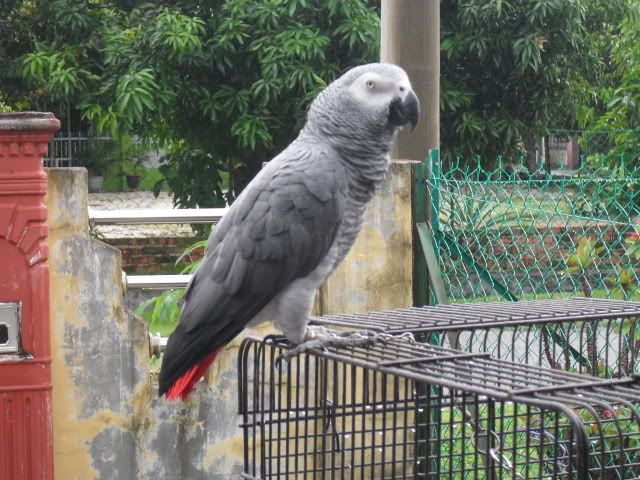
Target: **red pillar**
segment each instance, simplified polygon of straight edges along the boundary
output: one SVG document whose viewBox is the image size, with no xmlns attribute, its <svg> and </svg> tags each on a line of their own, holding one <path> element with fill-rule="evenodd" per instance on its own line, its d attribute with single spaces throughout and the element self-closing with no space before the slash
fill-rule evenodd
<svg viewBox="0 0 640 480">
<path fill-rule="evenodd" d="M 22 113 L 0 113 L 0 480 L 47 480 L 53 478 L 53 448 L 51 408 L 51 359 L 49 317 L 49 286 L 47 230 L 47 211 L 44 201 L 47 185 L 42 159 L 53 134 L 61 125 L 51 113 L 26 112 Z"/>
</svg>

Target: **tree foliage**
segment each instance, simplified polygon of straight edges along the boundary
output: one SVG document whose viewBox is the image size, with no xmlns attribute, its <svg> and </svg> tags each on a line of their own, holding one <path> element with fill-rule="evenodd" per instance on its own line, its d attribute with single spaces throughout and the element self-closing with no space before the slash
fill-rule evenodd
<svg viewBox="0 0 640 480">
<path fill-rule="evenodd" d="M 9 0 L 0 4 L 0 103 L 8 107 L 55 108 L 55 101 L 70 101 L 102 130 L 116 134 L 131 133 L 157 139 L 167 152 L 162 171 L 180 206 L 216 206 L 225 200 L 223 179 L 230 178 L 227 193 L 231 200 L 261 165 L 291 141 L 302 122 L 306 108 L 319 89 L 351 65 L 376 60 L 379 48 L 379 0 L 167 0 L 160 2 L 137 0 Z M 635 48 L 639 27 L 628 13 L 637 0 L 449 0 L 441 3 L 441 140 L 443 157 L 468 159 L 479 154 L 487 159 L 528 154 L 530 160 L 540 138 L 551 128 L 595 127 L 621 129 L 632 115 L 638 60 Z"/>
<path fill-rule="evenodd" d="M 23 34 L 19 41 L 28 45 L 20 59 L 20 75 L 29 82 L 32 104 L 40 98 L 50 101 L 71 100 L 86 118 L 113 135 L 129 132 L 158 139 L 167 152 L 166 161 L 161 169 L 175 195 L 178 206 L 215 206 L 225 201 L 222 185 L 223 172 L 230 172 L 231 183 L 227 193 L 231 198 L 262 165 L 292 140 L 302 121 L 308 104 L 318 91 L 347 67 L 378 58 L 379 14 L 374 1 L 358 0 L 178 0 L 153 3 L 136 0 L 122 0 L 108 3 L 100 0 L 25 0 L 12 10 L 10 20 Z"/>
<path fill-rule="evenodd" d="M 640 145 L 638 140 L 640 136 L 640 51 L 637 47 L 640 43 L 640 4 L 631 1 L 624 19 L 609 37 L 610 51 L 610 67 L 607 78 L 599 84 L 596 91 L 599 102 L 598 107 L 588 110 L 588 124 L 596 132 L 593 136 L 598 138 L 599 142 L 607 147 L 607 151 L 600 152 L 608 157 L 610 165 L 620 167 L 620 158 L 634 171 L 640 164 Z"/>
<path fill-rule="evenodd" d="M 529 154 L 529 164 L 533 163 L 531 155 L 549 128 L 571 128 L 576 126 L 578 112 L 598 102 L 590 96 L 607 63 L 605 38 L 628 2 L 620 0 L 495 0 L 489 1 L 467 0 L 452 0 L 441 4 L 442 57 L 441 140 L 444 157 L 466 159 L 481 154 L 491 160 L 502 154 L 514 157 L 520 154 Z"/>
</svg>

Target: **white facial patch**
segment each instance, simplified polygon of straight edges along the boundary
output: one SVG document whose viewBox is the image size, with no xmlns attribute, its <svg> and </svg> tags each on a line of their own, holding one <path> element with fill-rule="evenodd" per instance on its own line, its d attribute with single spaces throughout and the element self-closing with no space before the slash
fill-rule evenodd
<svg viewBox="0 0 640 480">
<path fill-rule="evenodd" d="M 395 96 L 403 96 L 400 87 L 403 86 L 406 92 L 407 88 L 404 82 L 389 79 L 375 73 L 370 72 L 364 74 L 359 77 L 350 85 L 348 89 L 353 98 L 359 103 L 373 107 L 387 106 Z"/>
<path fill-rule="evenodd" d="M 399 97 L 403 100 L 411 90 L 411 84 L 409 79 L 403 71 L 394 72 L 401 74 L 392 76 L 396 78 L 389 78 L 389 76 L 384 76 L 376 72 L 368 72 L 361 75 L 349 86 L 348 91 L 355 100 L 362 105 L 374 108 L 382 106 L 386 107 L 395 97 Z"/>
</svg>

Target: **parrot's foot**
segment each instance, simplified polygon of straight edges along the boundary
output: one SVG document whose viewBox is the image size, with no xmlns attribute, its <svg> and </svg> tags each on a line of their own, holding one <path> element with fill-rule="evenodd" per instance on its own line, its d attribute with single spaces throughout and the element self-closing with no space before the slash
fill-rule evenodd
<svg viewBox="0 0 640 480">
<path fill-rule="evenodd" d="M 334 331 L 321 327 L 309 327 L 304 341 L 292 349 L 286 352 L 278 359 L 277 364 L 283 361 L 288 362 L 293 357 L 305 352 L 318 349 L 325 350 L 330 347 L 350 347 L 371 346 L 378 342 L 387 342 L 395 338 L 402 338 L 414 342 L 415 340 L 412 334 L 407 332 L 397 336 L 389 334 L 365 330 L 353 332 L 340 332 Z"/>
</svg>

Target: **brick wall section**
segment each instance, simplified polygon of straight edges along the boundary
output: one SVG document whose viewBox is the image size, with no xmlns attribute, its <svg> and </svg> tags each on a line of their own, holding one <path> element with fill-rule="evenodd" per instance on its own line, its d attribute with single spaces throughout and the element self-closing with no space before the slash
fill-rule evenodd
<svg viewBox="0 0 640 480">
<path fill-rule="evenodd" d="M 578 241 L 581 237 L 589 237 L 601 240 L 604 244 L 609 246 L 608 251 L 603 254 L 602 261 L 606 263 L 617 264 L 625 253 L 625 248 L 620 244 L 614 249 L 609 248 L 616 242 L 620 242 L 625 234 L 607 223 L 602 225 L 578 226 L 565 225 L 541 226 L 526 231 L 520 228 L 514 228 L 508 233 L 493 232 L 486 237 L 486 241 L 481 244 L 473 238 L 460 237 L 457 242 L 470 253 L 484 253 L 473 257 L 480 259 L 479 263 L 491 270 L 497 267 L 496 260 L 501 268 L 512 268 L 516 266 L 544 268 L 564 268 L 566 257 L 575 252 Z"/>
<path fill-rule="evenodd" d="M 482 267 L 488 270 L 491 275 L 517 296 L 524 294 L 551 292 L 560 293 L 581 292 L 580 275 L 566 275 L 566 258 L 575 251 L 580 237 L 599 239 L 606 249 L 588 272 L 589 282 L 594 289 L 612 288 L 612 284 L 607 277 L 617 278 L 615 266 L 627 261 L 624 239 L 630 235 L 629 225 L 600 221 L 585 223 L 541 225 L 526 229 L 514 227 L 507 233 L 502 229 L 489 229 L 480 239 L 472 234 L 458 234 L 457 244 Z M 462 264 L 461 259 L 444 247 L 441 268 L 447 280 L 450 295 L 456 298 L 472 298 L 483 294 L 480 285 L 481 281 L 471 268 Z"/>
<path fill-rule="evenodd" d="M 559 223 L 551 225 L 539 225 L 534 229 L 526 231 L 521 228 L 512 228 L 510 232 L 491 231 L 482 249 L 488 262 L 479 262 L 489 269 L 495 271 L 497 261 L 502 269 L 512 269 L 517 265 L 523 267 L 554 268 L 563 267 L 566 257 L 575 251 L 575 244 L 581 236 L 590 236 L 603 239 L 607 243 L 616 242 L 624 233 L 605 222 L 585 226 L 569 225 Z M 175 272 L 182 268 L 175 268 L 175 262 L 186 248 L 200 239 L 197 237 L 150 237 L 146 238 L 106 238 L 104 242 L 119 249 L 122 253 L 123 271 L 132 274 Z M 461 235 L 458 241 L 471 253 L 478 253 L 479 245 L 474 241 Z M 624 253 L 624 247 L 615 249 L 615 254 L 602 259 L 615 265 Z M 198 258 L 197 254 L 191 258 Z"/>
<path fill-rule="evenodd" d="M 200 239 L 196 237 L 151 237 L 147 238 L 111 238 L 103 239 L 104 242 L 120 250 L 122 254 L 122 265 L 125 272 L 131 274 L 162 273 L 169 273 L 178 272 L 187 262 L 181 262 L 180 266 L 176 267 L 175 263 L 185 249 Z M 200 256 L 196 254 L 191 257 L 195 259 Z"/>
</svg>

